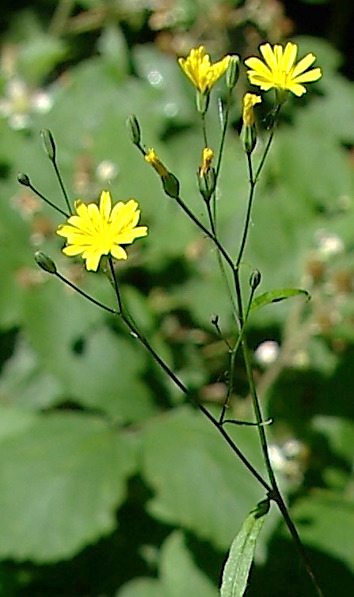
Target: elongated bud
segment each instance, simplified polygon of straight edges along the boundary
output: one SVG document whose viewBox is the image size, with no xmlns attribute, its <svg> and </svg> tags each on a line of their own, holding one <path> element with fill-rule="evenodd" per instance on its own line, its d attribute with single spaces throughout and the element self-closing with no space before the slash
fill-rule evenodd
<svg viewBox="0 0 354 597">
<path fill-rule="evenodd" d="M 251 154 L 255 148 L 257 139 L 257 134 L 255 126 L 245 125 L 245 123 L 242 127 L 240 135 L 244 150 L 247 154 Z"/>
<path fill-rule="evenodd" d="M 139 123 L 135 115 L 130 115 L 127 119 L 127 123 L 130 139 L 134 145 L 140 145 L 141 139 L 141 132 L 140 128 Z"/>
<path fill-rule="evenodd" d="M 202 172 L 200 169 L 198 176 L 198 182 L 199 190 L 204 200 L 208 203 L 210 200 L 213 193 L 215 189 L 216 181 L 216 174 L 214 168 L 209 168 L 207 172 Z"/>
<path fill-rule="evenodd" d="M 179 192 L 180 184 L 178 180 L 174 174 L 168 171 L 167 175 L 161 177 L 163 188 L 166 194 L 172 198 L 173 198 L 177 199 L 179 196 Z"/>
<path fill-rule="evenodd" d="M 254 126 L 256 121 L 254 111 L 254 106 L 257 104 L 262 102 L 261 96 L 251 93 L 245 93 L 243 97 L 242 117 L 244 125 Z"/>
<path fill-rule="evenodd" d="M 42 269 L 48 273 L 52 274 L 56 274 L 57 273 L 57 269 L 55 264 L 47 255 L 40 251 L 36 251 L 34 257 L 36 262 L 39 266 Z"/>
<path fill-rule="evenodd" d="M 178 198 L 180 185 L 178 180 L 174 174 L 168 171 L 164 164 L 161 161 L 152 147 L 146 153 L 144 157 L 145 161 L 151 165 L 155 169 L 159 176 L 160 176 L 164 191 L 167 195 L 173 198 Z"/>
<path fill-rule="evenodd" d="M 21 185 L 29 187 L 31 184 L 30 179 L 27 174 L 19 172 L 17 176 L 17 180 Z"/>
<path fill-rule="evenodd" d="M 48 156 L 51 161 L 54 161 L 56 156 L 56 148 L 53 136 L 50 130 L 46 129 L 42 129 L 40 133 L 43 141 L 44 148 Z"/>
<path fill-rule="evenodd" d="M 261 274 L 259 270 L 257 269 L 253 271 L 250 277 L 249 283 L 252 290 L 254 291 L 259 285 L 261 281 Z"/>
<path fill-rule="evenodd" d="M 230 58 L 228 67 L 226 73 L 226 84 L 229 89 L 233 89 L 238 81 L 240 68 L 239 66 L 240 64 L 240 58 L 238 55 L 234 54 L 235 55 L 230 55 Z"/>
<path fill-rule="evenodd" d="M 209 203 L 211 196 L 215 189 L 216 180 L 216 176 L 215 169 L 211 167 L 211 163 L 214 156 L 213 150 L 208 147 L 204 147 L 202 154 L 202 164 L 198 172 L 198 182 L 199 190 L 205 201 Z"/>
</svg>

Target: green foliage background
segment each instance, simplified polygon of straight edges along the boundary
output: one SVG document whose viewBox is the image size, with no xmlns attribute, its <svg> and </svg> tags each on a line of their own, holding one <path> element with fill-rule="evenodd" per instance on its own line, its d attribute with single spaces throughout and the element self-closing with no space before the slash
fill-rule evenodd
<svg viewBox="0 0 354 597">
<path fill-rule="evenodd" d="M 215 313 L 226 335 L 233 334 L 232 319 L 213 247 L 162 192 L 158 178 L 129 141 L 125 121 L 131 112 L 138 116 L 147 148 L 152 146 L 181 182 L 182 196 L 203 222 L 208 223 L 195 181 L 203 142 L 195 113 L 193 89 L 176 64 L 176 54 L 187 54 L 190 47 L 204 41 L 215 59 L 227 52 L 254 53 L 262 40 L 281 41 L 289 24 L 286 2 L 274 14 L 268 1 L 262 13 L 246 13 L 248 2 L 199 2 L 151 3 L 92 0 L 66 3 L 44 2 L 5 7 L 1 57 L 0 182 L 0 372 L 0 594 L 6 596 L 87 596 L 148 597 L 217 596 L 222 566 L 231 543 L 250 509 L 265 495 L 203 417 L 191 407 L 120 324 L 44 273 L 34 263 L 33 254 L 38 248 L 51 256 L 64 274 L 106 304 L 114 305 L 114 296 L 103 275 L 84 273 L 82 265 L 63 257 L 55 230 L 62 219 L 15 181 L 18 171 L 26 172 L 35 186 L 56 204 L 63 201 L 38 133 L 48 127 L 55 137 L 60 167 L 71 197 L 94 201 L 102 188 L 109 188 L 115 200 L 138 199 L 150 236 L 130 247 L 128 262 L 117 267 L 124 299 L 143 332 L 189 387 L 217 413 L 227 367 L 227 352 L 210 322 Z M 354 559 L 351 545 L 354 528 L 352 463 L 354 319 L 353 296 L 353 182 L 354 92 L 340 51 L 319 31 L 316 37 L 291 33 L 302 54 L 313 51 L 325 75 L 303 99 L 288 101 L 258 190 L 243 271 L 245 285 L 254 266 L 262 272 L 262 292 L 285 286 L 305 287 L 313 296 L 307 305 L 301 297 L 260 310 L 252 317 L 249 332 L 253 349 L 270 338 L 281 344 L 279 360 L 268 368 L 254 362 L 265 414 L 275 419 L 268 435 L 281 460 L 279 478 L 326 594 L 350 594 Z M 274 510 L 263 528 L 247 595 L 312 595 L 288 535 Z M 243 72 L 236 91 L 218 201 L 220 230 L 227 249 L 236 254 L 248 189 L 246 163 L 237 134 L 242 93 L 247 89 Z M 8 110 L 20 110 L 9 94 L 9 81 L 23 80 L 28 99 L 41 89 L 51 94 L 52 108 L 39 114 L 30 104 L 21 109 L 28 119 L 20 128 Z M 237 368 L 232 414 L 237 418 L 252 418 L 241 361 Z M 235 427 L 232 437 L 257 467 L 262 468 L 256 432 L 250 428 Z M 211 145 L 217 145 L 220 133 L 214 101 L 207 121 Z M 334 3 L 309 2 L 312 15 Z M 329 238 L 339 243 L 340 250 L 331 252 L 323 242 Z M 102 176 L 107 159 L 117 174 Z M 297 453 L 286 452 L 291 442 L 300 447 Z M 234 26 L 228 15 L 242 15 Z M 298 2 L 304 15 L 309 6 Z"/>
</svg>

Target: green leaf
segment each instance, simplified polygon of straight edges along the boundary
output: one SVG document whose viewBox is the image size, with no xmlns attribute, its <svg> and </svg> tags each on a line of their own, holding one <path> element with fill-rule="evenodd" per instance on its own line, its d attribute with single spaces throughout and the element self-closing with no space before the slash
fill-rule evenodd
<svg viewBox="0 0 354 597">
<path fill-rule="evenodd" d="M 181 531 L 175 531 L 168 537 L 163 545 L 161 552 L 159 575 L 158 579 L 145 578 L 134 580 L 128 583 L 118 592 L 117 597 L 178 597 L 190 595 L 194 597 L 217 597 L 218 593 L 217 589 L 208 578 L 197 566 L 193 558 L 191 551 L 187 548 L 183 534 Z"/>
<path fill-rule="evenodd" d="M 242 597 L 246 589 L 249 574 L 252 563 L 257 540 L 263 525 L 265 517 L 269 510 L 269 500 L 264 500 L 258 504 L 256 508 L 250 512 L 242 525 L 231 546 L 228 558 L 224 567 L 221 590 L 221 597 Z"/>
<path fill-rule="evenodd" d="M 23 421 L 22 413 L 16 430 L 12 420 L 12 433 L 0 441 L 1 458 L 0 463 L 0 557 L 34 561 L 42 563 L 70 557 L 89 544 L 116 529 L 116 509 L 124 501 L 126 480 L 135 467 L 135 451 L 129 438 L 95 417 L 76 413 L 57 413 L 49 415 L 35 416 L 31 413 L 32 420 Z"/>
<path fill-rule="evenodd" d="M 258 296 L 253 300 L 251 308 L 251 313 L 271 303 L 278 302 L 282 301 L 288 298 L 302 294 L 306 296 L 307 300 L 310 300 L 311 296 L 309 292 L 303 289 L 293 288 L 281 288 L 266 292 Z"/>
<path fill-rule="evenodd" d="M 121 335 L 113 332 L 104 324 L 100 311 L 77 294 L 67 292 L 66 287 L 51 278 L 46 284 L 33 290 L 27 297 L 25 305 L 27 318 L 24 325 L 31 345 L 36 352 L 47 375 L 61 387 L 64 395 L 83 406 L 105 412 L 109 416 L 127 422 L 140 420 L 154 412 L 153 397 L 147 385 L 141 379 L 147 357 L 141 346 L 123 330 Z"/>
<path fill-rule="evenodd" d="M 202 414 L 191 409 L 184 407 L 154 420 L 146 428 L 143 438 L 143 474 L 148 484 L 154 491 L 154 496 L 148 505 L 148 510 L 157 518 L 167 523 L 179 525 L 192 531 L 201 538 L 209 541 L 218 548 L 227 549 L 231 543 L 233 529 L 240 525 L 251 504 L 257 501 L 262 491 L 258 483 L 250 474 L 210 423 Z M 238 447 L 243 451 L 258 470 L 262 472 L 261 458 L 259 454 L 257 434 L 254 430 L 237 428 L 237 430 L 230 429 L 230 435 L 234 434 Z"/>
<path fill-rule="evenodd" d="M 292 508 L 292 516 L 297 525 L 299 533 L 304 543 L 311 547 L 327 554 L 331 557 L 343 562 L 350 570 L 354 572 L 354 553 L 353 549 L 354 523 L 354 506 L 350 494 L 351 489 L 348 482 L 347 495 L 323 490 L 304 498 L 299 499 Z"/>
</svg>

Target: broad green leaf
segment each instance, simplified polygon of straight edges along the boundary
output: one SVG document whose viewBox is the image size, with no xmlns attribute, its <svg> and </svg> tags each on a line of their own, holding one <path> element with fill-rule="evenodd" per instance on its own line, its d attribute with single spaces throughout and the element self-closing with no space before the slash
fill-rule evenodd
<svg viewBox="0 0 354 597">
<path fill-rule="evenodd" d="M 174 531 L 166 540 L 162 548 L 159 570 L 158 579 L 153 579 L 147 578 L 134 580 L 126 585 L 118 592 L 117 597 L 180 597 L 190 595 L 194 597 L 217 597 L 218 593 L 217 589 L 208 578 L 197 566 L 193 559 L 193 555 L 186 546 L 183 534 L 179 531 Z"/>
<path fill-rule="evenodd" d="M 68 50 L 63 40 L 55 36 L 43 35 L 39 35 L 27 41 L 23 46 L 20 52 L 19 59 L 19 69 L 22 74 L 25 75 L 26 79 L 37 83 L 50 72 L 54 69 L 54 67 L 66 57 Z"/>
<path fill-rule="evenodd" d="M 57 413 L 49 415 L 37 416 L 30 425 L 19 421 L 23 428 L 0 441 L 1 458 L 0 463 L 0 557 L 21 560 L 30 560 L 43 563 L 71 557 L 85 546 L 114 530 L 116 526 L 116 510 L 125 498 L 127 477 L 133 472 L 135 461 L 132 443 L 125 435 L 110 427 L 104 422 L 92 416 L 76 413 Z"/>
<path fill-rule="evenodd" d="M 254 555 L 257 540 L 264 522 L 265 516 L 269 510 L 269 500 L 265 500 L 259 503 L 255 509 L 251 511 L 243 523 L 231 546 L 228 558 L 224 567 L 220 597 L 242 597 L 246 589 L 248 578 Z"/>
<path fill-rule="evenodd" d="M 327 554 L 345 563 L 348 568 L 354 571 L 354 554 L 353 550 L 354 522 L 354 504 L 349 494 L 350 488 L 348 484 L 348 496 L 343 496 L 339 493 L 324 491 L 299 499 L 294 505 L 291 513 L 303 541 L 309 546 Z"/>
<path fill-rule="evenodd" d="M 292 288 L 281 288 L 266 292 L 258 296 L 253 300 L 251 308 L 251 313 L 271 303 L 278 302 L 282 301 L 288 298 L 302 294 L 306 296 L 307 300 L 310 300 L 310 293 L 304 289 Z"/>
<path fill-rule="evenodd" d="M 25 338 L 21 335 L 17 340 L 14 352 L 11 357 L 5 363 L 3 367 L 0 379 L 0 398 L 5 403 L 20 407 L 21 406 L 25 411 L 30 410 L 40 410 L 45 409 L 61 402 L 63 397 L 63 386 L 57 379 L 43 368 L 43 364 L 41 360 L 35 352 L 29 345 Z"/>
<path fill-rule="evenodd" d="M 29 427 L 37 420 L 35 414 L 27 412 L 23 409 L 5 406 L 1 403 L 0 408 L 0 442 L 7 438 L 17 434 L 20 434 Z"/>
<path fill-rule="evenodd" d="M 226 549 L 230 545 L 234 528 L 241 524 L 245 512 L 249 511 L 250 503 L 257 501 L 262 493 L 262 489 L 207 419 L 201 413 L 189 408 L 182 408 L 154 420 L 147 425 L 143 438 L 143 474 L 147 483 L 155 493 L 148 506 L 149 511 L 156 517 L 168 523 L 183 526 L 219 548 Z M 258 470 L 263 472 L 259 450 L 257 432 L 252 428 L 247 430 L 239 428 L 230 431 L 240 449 L 244 452 Z"/>
<path fill-rule="evenodd" d="M 111 417 L 118 418 L 124 422 L 140 420 L 154 412 L 153 397 L 147 385 L 142 382 L 141 378 L 147 358 L 143 348 L 123 329 L 121 334 L 113 333 L 104 322 L 100 310 L 75 293 L 68 293 L 67 288 L 57 280 L 49 279 L 43 287 L 33 289 L 26 298 L 26 318 L 25 327 L 30 343 L 40 358 L 42 365 L 50 376 L 60 384 L 64 396 L 84 406 L 105 412 Z"/>
</svg>

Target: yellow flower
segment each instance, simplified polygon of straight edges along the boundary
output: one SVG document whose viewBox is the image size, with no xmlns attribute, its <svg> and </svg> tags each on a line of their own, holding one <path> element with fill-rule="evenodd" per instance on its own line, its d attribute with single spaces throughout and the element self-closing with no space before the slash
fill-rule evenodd
<svg viewBox="0 0 354 597">
<path fill-rule="evenodd" d="M 67 238 L 67 245 L 63 249 L 64 254 L 71 256 L 81 255 L 86 261 L 86 270 L 97 271 L 102 255 L 111 255 L 118 260 L 127 259 L 127 253 L 121 245 L 131 244 L 137 237 L 147 236 L 147 226 L 137 226 L 140 216 L 137 202 L 132 198 L 127 203 L 119 202 L 112 208 L 110 191 L 101 191 L 99 206 L 94 203 L 85 204 L 80 200 L 75 201 L 75 210 L 77 215 L 70 216 L 65 224 L 58 227 L 57 234 Z"/>
<path fill-rule="evenodd" d="M 169 173 L 165 166 L 164 165 L 158 157 L 154 149 L 150 148 L 147 152 L 144 157 L 145 161 L 153 166 L 153 167 L 157 172 L 161 178 L 165 178 L 168 177 Z"/>
<path fill-rule="evenodd" d="M 262 102 L 261 96 L 251 93 L 246 93 L 243 97 L 243 107 L 242 116 L 244 125 L 252 126 L 255 124 L 254 105 Z"/>
<path fill-rule="evenodd" d="M 259 48 L 265 62 L 256 57 L 251 57 L 245 60 L 245 65 L 251 69 L 247 72 L 250 83 L 259 86 L 262 90 L 266 91 L 274 87 L 276 90 L 285 91 L 290 91 L 297 96 L 301 96 L 307 91 L 303 83 L 313 82 L 321 78 L 322 72 L 319 67 L 308 70 L 310 66 L 315 62 L 316 56 L 311 53 L 307 54 L 296 64 L 298 49 L 297 44 L 288 42 L 285 47 L 277 44 L 272 47 L 269 43 L 262 44 Z"/>
<path fill-rule="evenodd" d="M 203 94 L 208 94 L 213 86 L 222 75 L 224 74 L 228 67 L 230 60 L 229 54 L 219 61 L 214 63 L 210 63 L 210 56 L 206 54 L 204 46 L 201 45 L 197 48 L 192 48 L 187 58 L 178 58 L 178 62 L 183 71 L 197 89 Z"/>
<path fill-rule="evenodd" d="M 211 148 L 205 147 L 202 152 L 202 165 L 199 170 L 199 175 L 201 176 L 205 175 L 209 172 L 211 165 L 212 160 L 214 156 L 214 152 Z"/>
</svg>

